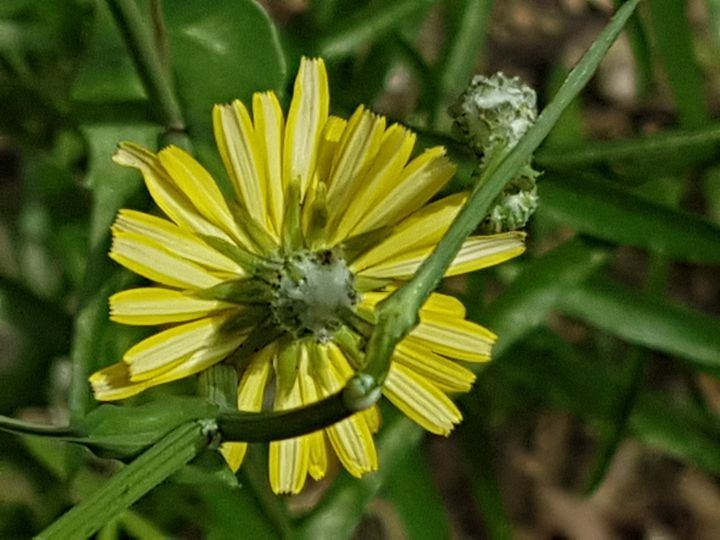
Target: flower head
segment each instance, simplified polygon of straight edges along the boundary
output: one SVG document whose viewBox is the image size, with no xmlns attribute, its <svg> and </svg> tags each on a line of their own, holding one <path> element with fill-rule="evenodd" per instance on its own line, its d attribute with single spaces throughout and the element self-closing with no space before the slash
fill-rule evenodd
<svg viewBox="0 0 720 540">
<path fill-rule="evenodd" d="M 399 124 L 386 125 L 386 119 L 360 106 L 348 120 L 329 115 L 328 84 L 323 60 L 302 59 L 287 119 L 272 91 L 253 95 L 252 114 L 241 101 L 214 107 L 215 138 L 233 188 L 233 195 L 226 198 L 208 172 L 181 148 L 167 147 L 156 154 L 127 142 L 121 145 L 114 158 L 117 163 L 139 169 L 153 198 L 166 217 L 121 209 L 114 225 L 111 258 L 156 284 L 115 293 L 110 300 L 111 319 L 124 324 L 161 326 L 157 333 L 128 349 L 121 362 L 96 372 L 90 378 L 97 400 L 119 400 L 167 382 L 190 376 L 223 361 L 238 368 L 237 407 L 241 411 L 282 410 L 306 405 L 337 392 L 363 367 L 365 342 L 374 323 L 374 307 L 412 275 L 442 237 L 467 196 L 456 194 L 427 204 L 456 171 L 440 146 L 412 157 L 416 135 Z M 447 435 L 462 415 L 447 394 L 469 391 L 475 375 L 462 364 L 488 361 L 495 335 L 466 319 L 463 305 L 452 297 L 433 293 L 420 312 L 420 324 L 396 348 L 382 394 L 398 408 L 430 432 Z M 375 405 L 325 429 L 292 439 L 270 442 L 270 483 L 276 492 L 299 492 L 309 475 L 320 479 L 326 472 L 330 447 L 349 472 L 357 477 L 379 466 L 372 435 L 381 422 Z M 446 275 L 457 275 L 502 262 L 524 251 L 522 232 L 468 238 Z M 230 441 L 221 448 L 230 466 L 239 468 L 248 444 Z"/>
</svg>

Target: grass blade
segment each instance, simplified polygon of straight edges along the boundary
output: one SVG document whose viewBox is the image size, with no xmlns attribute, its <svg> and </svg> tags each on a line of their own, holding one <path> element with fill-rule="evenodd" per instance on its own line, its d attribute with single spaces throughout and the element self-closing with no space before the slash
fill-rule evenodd
<svg viewBox="0 0 720 540">
<path fill-rule="evenodd" d="M 622 245 L 628 245 L 649 250 L 676 260 L 714 264 L 720 263 L 720 227 L 695 215 L 648 201 L 634 194 L 615 183 L 603 180 L 591 175 L 576 175 L 572 177 L 558 174 L 549 174 L 543 178 L 541 187 L 542 203 L 539 212 L 570 226 L 581 232 L 606 241 Z"/>
<path fill-rule="evenodd" d="M 568 314 L 630 342 L 686 359 L 697 369 L 720 374 L 720 320 L 662 298 L 640 293 L 605 279 L 598 278 L 577 286 L 563 295 L 560 301 L 560 309 Z"/>
</svg>

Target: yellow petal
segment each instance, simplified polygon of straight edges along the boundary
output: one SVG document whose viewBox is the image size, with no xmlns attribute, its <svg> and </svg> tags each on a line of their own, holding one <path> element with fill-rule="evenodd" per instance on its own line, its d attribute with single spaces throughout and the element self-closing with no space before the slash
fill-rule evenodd
<svg viewBox="0 0 720 540">
<path fill-rule="evenodd" d="M 253 113 L 256 139 L 264 167 L 264 177 L 267 185 L 264 191 L 267 195 L 267 211 L 275 232 L 278 236 L 282 229 L 282 219 L 284 212 L 284 192 L 282 178 L 282 167 L 284 124 L 283 112 L 274 91 L 253 94 Z"/>
<path fill-rule="evenodd" d="M 470 390 L 475 379 L 474 373 L 453 361 L 438 355 L 426 348 L 419 346 L 415 343 L 402 341 L 396 348 L 392 359 L 426 378 L 441 390 L 448 392 L 466 392 Z"/>
<path fill-rule="evenodd" d="M 310 182 L 317 160 L 319 141 L 328 116 L 329 102 L 329 93 L 327 75 L 323 60 L 319 58 L 313 59 L 303 58 L 295 82 L 293 96 L 288 115 L 285 137 L 283 171 L 284 186 L 286 190 L 291 181 L 299 180 L 302 196 Z"/>
<path fill-rule="evenodd" d="M 453 402 L 441 391 L 425 378 L 397 362 L 393 362 L 383 388 L 383 394 L 406 415 L 430 432 L 441 435 L 448 435 L 456 424 L 462 420 L 462 415 Z"/>
<path fill-rule="evenodd" d="M 155 154 L 135 144 L 125 142 L 120 144 L 112 160 L 121 165 L 138 169 L 142 172 L 147 188 L 156 203 L 170 219 L 182 228 L 205 235 L 218 237 L 230 242 L 230 238 L 225 231 L 210 222 L 199 213 L 190 199 L 180 190 L 164 168 Z M 243 242 L 246 247 L 250 242 Z"/>
<path fill-rule="evenodd" d="M 218 284 L 221 280 L 199 265 L 192 263 L 170 251 L 162 245 L 140 234 L 115 230 L 110 255 L 112 259 L 138 274 L 159 283 L 173 287 L 202 289 L 211 287 Z"/>
<path fill-rule="evenodd" d="M 307 435 L 309 448 L 309 455 L 308 472 L 315 480 L 319 480 L 325 476 L 327 469 L 328 463 L 325 445 L 325 439 L 322 429 Z M 302 403 L 306 405 L 318 401 L 319 397 L 315 382 L 309 371 L 309 358 L 310 352 L 308 348 L 316 348 L 312 345 L 308 346 L 305 342 L 301 342 L 301 357 L 298 366 L 298 378 L 300 389 Z"/>
<path fill-rule="evenodd" d="M 294 494 L 301 491 L 305 483 L 309 468 L 310 460 L 310 439 L 307 435 L 284 440 L 271 442 L 269 452 L 269 474 L 271 487 L 275 493 L 289 493 Z M 288 392 L 277 391 L 274 406 L 274 410 L 283 410 L 298 407 L 303 404 L 301 395 L 299 378 L 296 377 L 293 385 Z"/>
<path fill-rule="evenodd" d="M 237 400 L 238 410 L 253 412 L 261 411 L 266 387 L 269 377 L 272 358 L 275 353 L 275 344 L 273 343 L 265 348 L 254 356 L 244 373 L 238 387 Z M 248 442 L 228 442 L 222 444 L 220 450 L 231 469 L 236 472 L 241 465 L 248 450 Z"/>
<path fill-rule="evenodd" d="M 466 313 L 464 305 L 457 298 L 439 293 L 432 293 L 421 309 L 421 314 L 425 311 L 430 311 L 448 316 L 463 319 Z M 392 288 L 388 288 L 388 290 L 363 293 L 360 306 L 365 307 L 371 310 L 380 302 L 386 299 L 396 289 Z"/>
<path fill-rule="evenodd" d="M 232 471 L 237 472 L 241 465 L 247 452 L 248 444 L 243 442 L 226 442 L 221 444 L 220 451 L 223 457 Z"/>
<path fill-rule="evenodd" d="M 155 377 L 139 381 L 131 381 L 130 366 L 122 362 L 118 363 L 98 371 L 89 378 L 97 400 L 104 401 L 110 401 L 122 399 L 138 394 L 151 387 L 167 383 L 193 375 L 204 370 L 227 357 L 246 338 L 243 334 L 197 351 L 166 371 Z"/>
<path fill-rule="evenodd" d="M 187 362 L 193 353 L 220 343 L 227 338 L 220 333 L 221 326 L 230 319 L 228 314 L 206 318 L 176 326 L 153 335 L 141 341 L 129 349 L 124 355 L 123 359 L 129 366 L 132 380 L 136 382 L 152 378 L 182 362 Z"/>
<path fill-rule="evenodd" d="M 317 175 L 321 181 L 327 182 L 333 162 L 341 141 L 344 132 L 347 126 L 347 120 L 330 115 L 324 127 L 320 142 L 316 167 Z"/>
<path fill-rule="evenodd" d="M 237 408 L 241 411 L 257 412 L 262 409 L 263 402 L 267 385 L 271 372 L 272 363 L 277 351 L 277 345 L 273 342 L 254 355 L 248 366 L 242 375 L 238 390 Z"/>
<path fill-rule="evenodd" d="M 261 151 L 249 113 L 242 102 L 236 100 L 230 105 L 216 105 L 213 111 L 214 129 L 217 145 L 226 168 L 232 181 L 237 196 L 243 207 L 255 222 L 266 231 L 271 232 L 269 228 L 269 218 L 267 214 L 265 186 L 265 170 Z"/>
<path fill-rule="evenodd" d="M 376 470 L 378 466 L 377 453 L 372 435 L 372 430 L 368 422 L 368 417 L 364 412 L 360 412 L 327 428 L 326 432 L 333 448 L 344 467 L 354 476 L 359 477 L 368 472 Z M 336 347 L 331 345 L 327 346 L 317 345 L 315 347 L 325 362 L 321 364 L 315 363 L 312 376 L 315 380 L 324 380 L 323 384 L 319 385 L 321 397 L 325 397 L 341 390 L 348 377 L 350 367 L 341 351 Z M 377 418 L 372 412 L 369 418 L 375 428 Z M 335 365 L 339 366 L 341 371 L 336 370 Z"/>
<path fill-rule="evenodd" d="M 346 238 L 362 218 L 377 204 L 381 203 L 382 195 L 396 182 L 408 160 L 414 146 L 416 137 L 414 133 L 398 124 L 393 124 L 383 135 L 379 151 L 371 169 L 367 173 L 358 187 L 352 203 L 343 214 L 333 239 L 340 240 Z"/>
<path fill-rule="evenodd" d="M 210 269 L 232 274 L 237 274 L 238 278 L 245 275 L 243 268 L 234 261 L 209 246 L 196 235 L 186 231 L 169 221 L 161 218 L 144 213 L 126 209 L 121 209 L 113 226 L 113 231 L 130 232 L 145 236 L 163 246 L 168 250 L 190 261 L 197 263 Z"/>
<path fill-rule="evenodd" d="M 351 202 L 357 204 L 357 196 L 365 180 L 365 176 L 375 160 L 381 145 L 385 128 L 385 118 L 366 110 L 361 106 L 351 118 L 345 130 L 334 160 L 328 181 L 328 206 L 330 213 L 327 230 L 336 232 L 330 238 L 329 243 L 333 244 L 337 242 L 340 231 L 337 227 Z"/>
<path fill-rule="evenodd" d="M 130 375 L 128 367 L 125 363 L 120 362 L 97 371 L 90 376 L 89 380 L 91 384 L 95 398 L 99 401 L 113 401 L 127 398 L 140 393 L 150 386 L 147 382 L 133 383 L 130 379 Z"/>
<path fill-rule="evenodd" d="M 207 316 L 218 311 L 234 307 L 234 305 L 218 301 L 198 299 L 176 290 L 157 287 L 145 287 L 122 291 L 110 297 L 110 314 L 113 321 L 130 325 L 155 325 L 187 321 Z"/>
<path fill-rule="evenodd" d="M 379 431 L 381 423 L 381 417 L 380 410 L 377 404 L 365 410 L 360 413 L 364 416 L 368 426 L 372 433 L 376 433 Z"/>
<path fill-rule="evenodd" d="M 525 234 L 521 232 L 511 232 L 494 235 L 473 237 L 466 240 L 445 274 L 446 277 L 466 273 L 496 265 L 522 254 L 525 250 L 524 240 Z M 429 246 L 420 250 L 400 254 L 374 266 L 366 268 L 359 273 L 363 276 L 377 278 L 408 278 L 413 275 L 422 262 L 430 255 L 435 246 Z"/>
<path fill-rule="evenodd" d="M 374 443 L 372 433 L 365 418 L 362 413 L 357 413 L 352 416 L 333 425 L 326 429 L 329 440 L 344 467 L 355 477 L 360 477 L 369 472 L 377 470 L 378 466 L 377 452 Z"/>
<path fill-rule="evenodd" d="M 245 238 L 240 232 L 220 190 L 212 177 L 195 159 L 182 149 L 170 145 L 157 154 L 159 161 L 179 188 L 192 202 L 202 216 L 240 242 L 244 242 Z"/>
<path fill-rule="evenodd" d="M 430 311 L 420 313 L 420 324 L 409 334 L 408 340 L 425 346 L 434 352 L 456 359 L 472 362 L 481 362 L 489 360 L 492 346 L 497 336 L 483 327 L 472 322 L 457 318 L 451 318 L 446 315 Z"/>
<path fill-rule="evenodd" d="M 445 156 L 445 149 L 441 147 L 436 147 L 426 151 L 418 157 L 413 160 L 404 168 L 396 182 L 385 189 L 375 204 L 351 232 L 355 235 L 387 225 L 392 225 L 416 210 L 424 204 L 447 183 L 454 174 L 456 169 L 455 165 Z"/>
<path fill-rule="evenodd" d="M 400 254 L 414 251 L 420 248 L 433 248 L 445 233 L 467 198 L 467 193 L 458 193 L 429 204 L 411 215 L 396 226 L 388 237 L 352 262 L 351 267 L 354 273 L 359 273 L 366 269 L 395 258 Z"/>
</svg>

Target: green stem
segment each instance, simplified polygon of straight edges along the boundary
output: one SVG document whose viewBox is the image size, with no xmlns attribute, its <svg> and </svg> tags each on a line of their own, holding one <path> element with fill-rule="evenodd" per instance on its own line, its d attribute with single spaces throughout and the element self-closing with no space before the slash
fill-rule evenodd
<svg viewBox="0 0 720 540">
<path fill-rule="evenodd" d="M 468 201 L 434 251 L 423 263 L 412 278 L 378 307 L 378 324 L 369 341 L 367 351 L 368 362 L 366 372 L 382 383 L 388 371 L 392 353 L 396 344 L 413 328 L 417 321 L 417 313 L 432 292 L 437 286 L 466 239 L 483 219 L 495 198 L 513 177 L 531 158 L 533 153 L 550 131 L 562 113 L 590 79 L 604 56 L 617 37 L 640 0 L 630 0 L 618 10 L 614 17 L 568 77 L 550 104 L 544 109 L 537 122 L 497 166 L 488 166 L 479 180 Z"/>
<path fill-rule="evenodd" d="M 285 439 L 309 433 L 336 423 L 356 412 L 347 406 L 341 392 L 305 407 L 277 412 L 259 413 L 225 412 L 220 414 L 217 419 L 219 431 L 225 441 L 239 441 L 254 442 Z"/>
<path fill-rule="evenodd" d="M 186 127 L 184 119 L 170 79 L 169 70 L 165 69 L 160 55 L 156 47 L 156 41 L 134 0 L 107 0 L 108 4 L 133 59 L 141 79 L 151 101 L 158 111 L 158 120 L 167 129 L 166 137 L 176 144 L 187 147 L 189 142 L 185 133 Z"/>
<path fill-rule="evenodd" d="M 171 432 L 143 454 L 112 477 L 103 487 L 62 516 L 36 537 L 45 540 L 90 537 L 104 525 L 122 512 L 206 448 L 210 438 L 200 422 L 193 421 L 182 425 Z"/>
</svg>

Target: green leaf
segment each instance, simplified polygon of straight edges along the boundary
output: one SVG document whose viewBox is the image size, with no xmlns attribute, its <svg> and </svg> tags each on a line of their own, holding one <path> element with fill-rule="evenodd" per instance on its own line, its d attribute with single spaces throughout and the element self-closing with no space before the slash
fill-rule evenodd
<svg viewBox="0 0 720 540">
<path fill-rule="evenodd" d="M 163 3 L 169 35 L 171 62 L 176 79 L 176 88 L 184 110 L 191 137 L 210 139 L 212 134 L 212 105 L 239 99 L 249 104 L 253 92 L 269 90 L 282 90 L 286 75 L 285 61 L 276 30 L 265 11 L 253 0 L 220 0 L 213 3 L 211 10 L 204 0 L 168 0 Z"/>
<path fill-rule="evenodd" d="M 199 494 L 204 501 L 207 511 L 196 519 L 201 523 L 206 522 L 207 539 L 212 540 L 231 540 L 239 537 L 264 539 L 279 538 L 278 534 L 249 489 L 230 489 L 217 485 L 201 485 L 199 489 Z"/>
<path fill-rule="evenodd" d="M 707 121 L 708 113 L 702 73 L 697 63 L 693 43 L 693 28 L 690 23 L 687 11 L 690 6 L 685 2 L 662 0 L 648 0 L 650 19 L 653 28 L 656 47 L 665 69 L 679 115 L 681 124 L 687 127 L 697 127 Z"/>
<path fill-rule="evenodd" d="M 708 222 L 697 216 L 650 202 L 615 184 L 589 175 L 576 175 L 572 177 L 556 174 L 549 174 L 542 179 L 541 187 L 542 203 L 538 212 L 572 227 L 581 232 L 616 244 L 633 246 L 652 251 L 676 260 L 704 263 L 720 263 L 720 227 Z"/>
<path fill-rule="evenodd" d="M 110 226 L 118 211 L 141 193 L 143 184 L 141 175 L 135 170 L 114 164 L 111 159 L 119 142 L 130 141 L 154 150 L 161 127 L 153 124 L 95 124 L 81 126 L 81 131 L 87 143 L 89 160 L 86 184 L 92 191 L 94 202 L 90 230 L 90 245 L 94 250 L 110 233 Z"/>
<path fill-rule="evenodd" d="M 604 279 L 597 278 L 569 289 L 561 298 L 560 308 L 569 315 L 577 317 L 600 329 L 604 330 L 627 341 L 684 358 L 698 369 L 720 374 L 720 320 L 660 297 L 648 295 Z"/>
<path fill-rule="evenodd" d="M 96 103 L 145 101 L 147 96 L 125 45 L 108 9 L 105 1 L 95 3 L 95 15 L 90 32 L 90 39 L 87 45 L 71 90 L 72 99 L 79 102 Z"/>
</svg>

